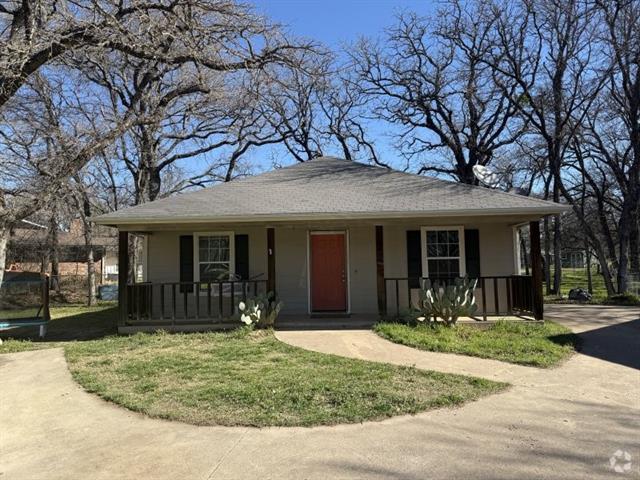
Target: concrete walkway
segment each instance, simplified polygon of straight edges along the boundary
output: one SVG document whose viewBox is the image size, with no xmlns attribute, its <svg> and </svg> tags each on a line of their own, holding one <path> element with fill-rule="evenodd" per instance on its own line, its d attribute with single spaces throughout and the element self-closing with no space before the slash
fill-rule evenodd
<svg viewBox="0 0 640 480">
<path fill-rule="evenodd" d="M 347 355 L 480 375 L 488 378 L 509 379 L 515 386 L 504 393 L 484 398 L 457 409 L 445 409 L 373 423 L 317 428 L 272 428 L 264 429 L 201 427 L 150 419 L 109 404 L 81 390 L 70 378 L 61 349 L 0 355 L 0 479 L 246 479 L 255 478 L 278 479 L 502 479 L 573 479 L 638 478 L 640 474 L 640 372 L 636 363 L 640 353 L 640 309 L 630 309 L 560 306 L 548 310 L 549 316 L 557 316 L 581 331 L 585 342 L 584 350 L 557 369 L 539 370 L 448 355 L 416 355 L 400 347 L 398 358 L 377 348 L 388 342 L 363 344 L 358 339 L 342 340 L 338 334 L 329 335 L 323 347 L 320 340 L 311 338 L 324 332 L 308 332 L 307 346 Z M 612 472 L 609 457 L 619 448 L 632 454 L 632 471 L 624 476 Z"/>
<path fill-rule="evenodd" d="M 539 375 L 539 369 L 530 367 L 516 365 L 494 360 L 477 358 L 468 356 L 424 351 L 390 342 L 367 330 L 322 330 L 318 331 L 286 331 L 276 332 L 276 337 L 282 341 L 298 347 L 319 352 L 360 359 L 416 367 L 422 369 L 480 377 L 517 384 L 527 383 L 532 376 Z"/>
</svg>

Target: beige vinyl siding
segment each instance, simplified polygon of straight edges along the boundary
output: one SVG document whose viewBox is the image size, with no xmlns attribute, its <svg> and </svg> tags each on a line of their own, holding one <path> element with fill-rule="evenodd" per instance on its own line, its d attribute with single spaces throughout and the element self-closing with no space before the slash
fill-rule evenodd
<svg viewBox="0 0 640 480">
<path fill-rule="evenodd" d="M 195 231 L 157 231 L 148 235 L 147 245 L 148 273 L 147 280 L 153 282 L 179 282 L 179 236 L 184 235 L 193 235 Z M 212 227 L 197 230 L 201 232 L 232 231 L 237 235 L 247 234 L 249 238 L 249 274 L 252 278 L 262 273 L 262 278 L 266 280 L 267 274 L 266 243 L 266 227 L 240 227 L 240 228 L 211 226 Z"/>
<path fill-rule="evenodd" d="M 275 231 L 276 281 L 276 288 L 279 298 L 284 302 L 283 313 L 307 313 L 308 309 L 307 262 L 307 229 L 303 227 L 277 227 Z"/>
<path fill-rule="evenodd" d="M 514 265 L 513 230 L 511 224 L 503 223 L 476 223 L 469 222 L 461 225 L 466 229 L 479 229 L 481 276 L 508 276 L 514 274 Z M 392 225 L 384 227 L 384 241 L 385 277 L 398 277 L 403 278 L 407 276 L 407 262 L 406 231 L 411 230 L 420 230 L 420 226 L 456 226 L 461 224 L 449 222 L 435 223 L 431 221 L 423 223 L 412 223 L 408 225 Z M 409 302 L 408 283 L 403 281 L 398 284 L 398 297 L 401 309 L 407 309 Z M 484 284 L 486 289 L 485 296 L 489 313 L 495 313 L 494 290 L 493 281 L 489 281 Z M 507 299 L 505 280 L 499 280 L 498 289 L 499 294 L 498 301 L 501 313 L 506 311 Z M 396 297 L 395 286 L 392 282 L 388 282 L 387 286 L 389 290 L 387 296 L 390 308 L 395 308 Z M 476 298 L 479 308 L 483 307 L 481 290 L 476 288 Z M 414 289 L 411 293 L 412 302 L 416 301 L 418 297 L 418 291 Z"/>
<path fill-rule="evenodd" d="M 363 226 L 361 227 L 354 227 L 349 229 L 349 257 L 350 263 L 349 276 L 350 274 L 349 282 L 351 289 L 351 311 L 355 313 L 370 314 L 377 314 L 377 308 L 376 254 L 375 243 L 375 226 Z"/>
<path fill-rule="evenodd" d="M 377 310 L 375 228 L 374 224 L 328 222 L 320 224 L 300 224 L 275 227 L 276 265 L 276 288 L 284 304 L 283 313 L 307 315 L 309 306 L 308 259 L 308 231 L 319 230 L 348 231 L 349 265 L 348 279 L 351 314 L 376 314 Z M 429 220 L 412 219 L 411 221 L 383 225 L 384 239 L 385 277 L 407 277 L 406 230 L 418 230 L 425 225 L 462 225 L 466 228 L 478 228 L 480 240 L 481 272 L 483 276 L 514 274 L 512 223 L 501 223 L 474 222 L 472 218 L 462 222 L 436 222 Z M 148 282 L 179 282 L 179 235 L 193 235 L 193 230 L 153 231 L 148 237 Z M 267 278 L 266 232 L 267 226 L 236 226 L 232 225 L 216 226 L 198 226 L 200 232 L 228 231 L 249 235 L 249 265 L 251 278 L 262 273 L 262 280 Z M 408 306 L 408 294 L 406 285 L 399 290 L 402 307 Z M 489 309 L 493 308 L 493 285 L 488 283 L 486 295 Z M 500 307 L 506 310 L 506 296 L 501 286 Z M 395 301 L 394 292 L 389 284 L 388 300 L 391 306 Z M 478 290 L 478 303 L 481 303 L 481 296 Z M 194 304 L 190 298 L 190 310 Z"/>
<path fill-rule="evenodd" d="M 193 235 L 195 231 L 157 231 L 147 235 L 147 256 L 148 262 L 147 281 L 154 283 L 163 283 L 179 282 L 180 278 L 179 257 L 179 236 L 184 235 Z M 258 279 L 267 280 L 266 239 L 266 227 L 261 226 L 251 227 L 226 227 L 222 229 L 212 226 L 208 228 L 199 228 L 198 232 L 233 231 L 236 235 L 247 234 L 249 238 L 249 274 L 251 278 L 263 274 Z M 153 304 L 154 316 L 158 317 L 160 310 L 160 286 L 153 286 Z M 176 313 L 178 317 L 184 316 L 184 295 L 178 292 L 180 287 L 176 287 Z M 165 317 L 171 314 L 171 286 L 165 286 Z M 195 295 L 190 293 L 187 297 L 187 307 L 190 317 L 194 315 L 196 308 Z M 202 292 L 199 300 L 201 317 L 206 317 L 207 303 L 206 292 Z M 223 311 L 226 316 L 232 311 L 230 297 L 226 296 L 223 299 Z M 215 312 L 219 304 L 215 297 L 212 301 L 212 308 Z M 240 290 L 238 290 L 235 305 L 241 298 Z"/>
</svg>

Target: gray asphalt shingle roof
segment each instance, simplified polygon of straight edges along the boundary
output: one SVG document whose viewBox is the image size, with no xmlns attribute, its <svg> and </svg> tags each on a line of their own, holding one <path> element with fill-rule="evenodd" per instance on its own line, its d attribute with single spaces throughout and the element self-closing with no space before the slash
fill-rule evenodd
<svg viewBox="0 0 640 480">
<path fill-rule="evenodd" d="M 258 221 L 263 219 L 342 218 L 378 218 L 408 216 L 478 215 L 505 214 L 537 214 L 542 215 L 563 212 L 567 207 L 538 199 L 429 177 L 410 174 L 330 157 L 320 158 L 200 190 L 158 200 L 97 217 L 95 222 L 102 224 L 164 223 L 212 221 Z"/>
</svg>

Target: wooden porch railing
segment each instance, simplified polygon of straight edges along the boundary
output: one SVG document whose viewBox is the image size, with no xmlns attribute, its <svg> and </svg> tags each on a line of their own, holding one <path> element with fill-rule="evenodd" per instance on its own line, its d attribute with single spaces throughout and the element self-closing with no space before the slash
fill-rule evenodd
<svg viewBox="0 0 640 480">
<path fill-rule="evenodd" d="M 219 323 L 230 317 L 236 313 L 238 302 L 267 292 L 267 279 L 241 281 L 191 282 L 150 282 L 136 283 L 127 285 L 125 317 L 120 319 L 120 325 L 152 324 L 165 325 L 211 323 Z"/>
<path fill-rule="evenodd" d="M 476 301 L 479 307 L 474 316 L 481 317 L 486 321 L 488 315 L 503 315 L 534 316 L 534 290 L 531 276 L 514 275 L 510 276 L 493 276 L 479 277 L 475 291 Z M 418 288 L 427 277 L 388 277 L 384 279 L 383 317 L 400 317 L 403 311 L 416 303 Z M 430 277 L 431 282 L 438 281 L 445 284 L 453 283 L 457 277 L 439 278 Z"/>
</svg>

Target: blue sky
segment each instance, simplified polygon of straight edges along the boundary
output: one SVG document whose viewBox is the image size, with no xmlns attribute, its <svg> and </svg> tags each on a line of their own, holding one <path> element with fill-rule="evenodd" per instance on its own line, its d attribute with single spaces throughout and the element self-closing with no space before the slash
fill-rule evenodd
<svg viewBox="0 0 640 480">
<path fill-rule="evenodd" d="M 276 23 L 281 24 L 294 35 L 317 41 L 334 50 L 339 50 L 362 37 L 377 37 L 383 35 L 384 29 L 394 24 L 396 15 L 405 11 L 412 11 L 425 16 L 433 14 L 439 6 L 436 0 L 272 0 L 247 0 L 256 7 L 257 12 L 266 16 Z M 388 125 L 371 122 L 369 136 L 375 140 L 378 153 L 382 160 L 402 169 L 405 163 L 393 146 L 393 139 L 390 133 L 394 129 Z M 270 169 L 269 158 L 284 156 L 282 163 L 287 164 L 291 161 L 281 149 L 275 147 L 260 149 L 247 156 L 260 169 Z M 324 152 L 340 156 L 341 152 L 337 150 Z"/>
<path fill-rule="evenodd" d="M 396 14 L 404 10 L 414 11 L 426 15 L 433 13 L 437 7 L 437 2 L 428 0 L 287 0 L 255 0 L 252 2 L 258 11 L 274 20 L 287 26 L 292 33 L 320 41 L 330 47 L 339 48 L 343 43 L 357 40 L 361 36 L 376 36 L 392 23 Z"/>
</svg>

